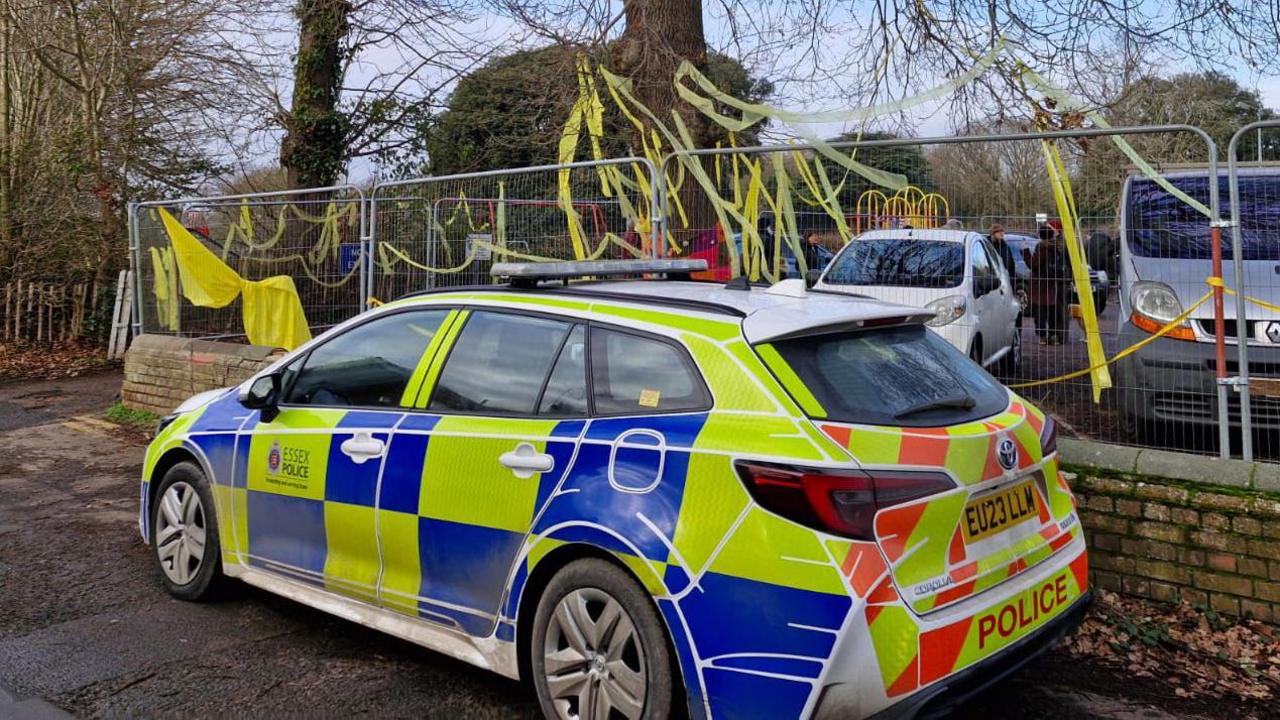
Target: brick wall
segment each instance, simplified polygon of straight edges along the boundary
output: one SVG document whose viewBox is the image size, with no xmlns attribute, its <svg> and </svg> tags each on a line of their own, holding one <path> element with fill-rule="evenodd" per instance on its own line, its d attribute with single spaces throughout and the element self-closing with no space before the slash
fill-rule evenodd
<svg viewBox="0 0 1280 720">
<path fill-rule="evenodd" d="M 1280 482 L 1280 468 L 1274 465 L 1253 464 L 1158 451 L 1130 449 L 1105 454 L 1124 456 L 1122 462 L 1098 462 L 1096 449 L 1079 443 L 1063 452 L 1064 467 L 1080 503 L 1080 514 L 1090 551 L 1090 564 L 1095 586 L 1164 602 L 1182 600 L 1226 614 L 1280 624 Z M 1138 453 L 1157 454 L 1142 462 Z M 1157 467 L 1162 469 L 1162 475 L 1147 474 Z"/>
<path fill-rule="evenodd" d="M 134 339 L 125 356 L 124 377 L 122 400 L 127 407 L 162 414 L 168 413 L 188 397 L 202 391 L 235 385 L 271 363 L 283 354 L 283 350 L 268 347 L 145 334 Z"/>
</svg>

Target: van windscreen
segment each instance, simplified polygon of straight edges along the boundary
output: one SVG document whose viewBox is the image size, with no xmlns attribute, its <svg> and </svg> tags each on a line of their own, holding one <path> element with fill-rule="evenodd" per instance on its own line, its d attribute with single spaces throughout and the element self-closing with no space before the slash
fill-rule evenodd
<svg viewBox="0 0 1280 720">
<path fill-rule="evenodd" d="M 932 331 L 919 324 L 852 332 L 800 337 L 759 346 L 760 355 L 795 396 L 797 381 L 818 405 L 808 403 L 808 414 L 839 422 L 895 426 L 941 426 L 969 422 L 1003 411 L 1009 403 L 1008 393 L 995 379 Z"/>
<path fill-rule="evenodd" d="M 1125 220 L 1130 251 L 1141 257 L 1204 260 L 1212 257 L 1208 218 L 1151 180 L 1143 178 L 1130 179 Z M 1240 175 L 1239 184 L 1242 253 L 1244 260 L 1280 260 L 1280 174 Z M 1208 205 L 1209 183 L 1207 175 L 1198 177 L 1177 177 L 1167 179 L 1172 185 L 1203 204 Z M 1223 216 L 1228 217 L 1228 179 L 1222 175 L 1219 179 L 1219 192 Z M 1231 233 L 1225 230 L 1222 235 L 1223 258 L 1231 259 Z"/>
</svg>

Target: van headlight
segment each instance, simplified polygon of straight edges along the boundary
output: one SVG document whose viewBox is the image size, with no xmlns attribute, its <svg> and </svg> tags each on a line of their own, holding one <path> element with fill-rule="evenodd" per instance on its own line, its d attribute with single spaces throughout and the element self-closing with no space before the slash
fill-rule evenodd
<svg viewBox="0 0 1280 720">
<path fill-rule="evenodd" d="M 1167 324 L 1182 314 L 1183 310 L 1181 303 L 1176 294 L 1168 285 L 1159 282 L 1145 281 L 1140 281 L 1135 283 L 1131 291 L 1131 304 L 1134 311 L 1163 325 Z"/>
<path fill-rule="evenodd" d="M 1151 334 L 1155 334 L 1164 331 L 1163 337 L 1176 340 L 1195 341 L 1196 335 L 1194 330 L 1186 320 L 1175 327 L 1164 330 L 1166 326 L 1183 313 L 1183 307 L 1175 292 L 1167 284 L 1150 281 L 1140 281 L 1135 283 L 1131 291 L 1130 299 L 1133 312 L 1130 317 L 1130 323 L 1137 328 Z"/>
<path fill-rule="evenodd" d="M 934 318 L 926 322 L 926 326 L 937 327 L 949 324 L 963 317 L 967 310 L 966 297 L 959 295 L 954 295 L 938 299 L 925 305 L 925 309 L 934 313 Z"/>
</svg>

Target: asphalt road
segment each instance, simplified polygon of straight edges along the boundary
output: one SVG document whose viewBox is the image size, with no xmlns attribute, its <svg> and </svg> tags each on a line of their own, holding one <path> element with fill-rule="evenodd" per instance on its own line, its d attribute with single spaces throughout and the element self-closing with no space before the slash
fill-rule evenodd
<svg viewBox="0 0 1280 720">
<path fill-rule="evenodd" d="M 0 718 L 15 714 L 12 696 L 46 702 L 79 717 L 374 715 L 380 717 L 533 717 L 537 711 L 528 687 L 245 586 L 236 586 L 220 601 L 197 605 L 171 599 L 164 591 L 136 526 L 137 482 L 142 451 L 140 442 L 97 418 L 119 388 L 119 375 L 107 374 L 53 382 L 0 385 Z M 1167 686 L 1135 682 L 1052 653 L 994 689 L 963 714 L 976 720 L 1049 716 L 1033 709 L 1051 709 L 1053 717 L 1160 720 L 1203 716 L 1179 713 Z"/>
</svg>

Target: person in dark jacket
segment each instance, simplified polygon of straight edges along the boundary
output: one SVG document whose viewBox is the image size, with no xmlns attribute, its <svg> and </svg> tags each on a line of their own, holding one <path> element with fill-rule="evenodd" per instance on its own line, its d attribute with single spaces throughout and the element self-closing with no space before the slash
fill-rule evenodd
<svg viewBox="0 0 1280 720">
<path fill-rule="evenodd" d="M 1105 271 L 1112 283 L 1116 283 L 1118 278 L 1118 249 L 1115 241 L 1104 227 L 1096 227 L 1089 236 L 1085 247 L 1087 263 L 1092 269 Z"/>
<path fill-rule="evenodd" d="M 1038 231 L 1040 241 L 1033 252 L 1027 249 L 1023 249 L 1024 259 L 1031 272 L 1028 299 L 1038 338 L 1042 344 L 1060 344 L 1066 342 L 1068 331 L 1068 309 L 1069 295 L 1066 252 L 1058 231 L 1049 225 L 1041 225 Z"/>
<path fill-rule="evenodd" d="M 806 270 L 822 270 L 830 259 L 831 253 L 823 247 L 817 231 L 813 229 L 807 229 L 802 232 L 801 241 Z"/>
<path fill-rule="evenodd" d="M 993 224 L 990 228 L 988 238 L 991 244 L 996 251 L 1004 266 L 1011 284 L 1016 281 L 1016 275 L 1015 258 L 1012 249 L 1005 239 L 1005 228 L 999 224 Z"/>
</svg>

